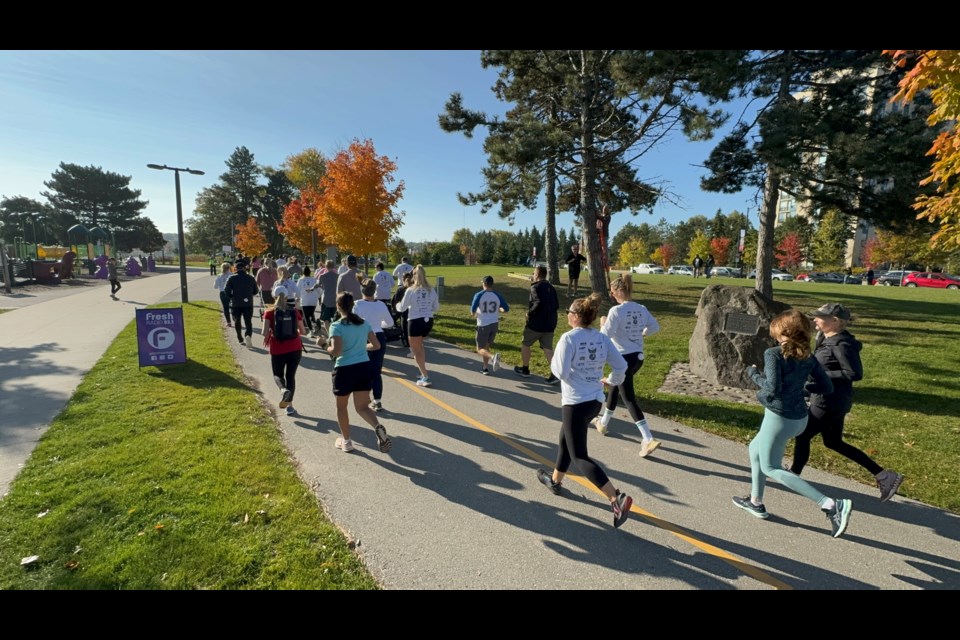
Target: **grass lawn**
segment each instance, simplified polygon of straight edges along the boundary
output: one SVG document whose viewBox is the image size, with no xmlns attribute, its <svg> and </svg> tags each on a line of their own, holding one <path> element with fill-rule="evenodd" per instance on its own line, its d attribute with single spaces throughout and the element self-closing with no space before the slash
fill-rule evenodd
<svg viewBox="0 0 960 640">
<path fill-rule="evenodd" d="M 218 304 L 202 303 L 185 306 L 189 363 L 138 370 L 135 328 L 132 322 L 118 337 L 80 385 L 71 401 L 49 428 L 0 506 L 0 590 L 19 589 L 374 589 L 378 587 L 339 530 L 324 517 L 311 490 L 298 477 L 270 414 L 248 387 L 220 331 Z M 21 558 L 36 555 L 40 559 L 27 569 L 20 566 Z"/>
<path fill-rule="evenodd" d="M 847 304 L 854 314 L 853 334 L 863 343 L 864 380 L 855 384 L 855 404 L 846 421 L 845 440 L 864 450 L 882 466 L 904 473 L 906 479 L 899 494 L 960 514 L 960 392 L 960 291 L 774 281 L 775 297 L 800 309 L 812 310 L 831 300 Z M 697 321 L 694 313 L 703 287 L 708 283 L 753 287 L 753 281 L 723 278 L 695 280 L 687 276 L 635 275 L 635 299 L 646 305 L 661 324 L 661 332 L 647 340 L 645 365 L 636 379 L 637 391 L 645 411 L 745 443 L 754 436 L 762 418 L 762 408 L 657 392 L 673 363 L 688 360 L 688 342 Z M 444 296 L 432 336 L 474 351 L 475 322 L 469 315 L 469 305 L 483 275 L 494 275 L 496 288 L 511 304 L 511 312 L 502 316 L 496 345 L 508 369 L 520 362 L 520 343 L 529 282 L 508 277 L 510 271 L 528 276 L 533 270 L 526 267 L 434 267 L 426 271 L 432 284 L 438 275 L 445 278 Z M 817 438 L 812 447 L 810 465 L 873 485 L 875 479 L 858 465 L 829 450 Z M 531 370 L 546 376 L 549 371 L 538 348 L 531 359 Z M 558 291 L 562 308 L 565 304 L 566 272 L 561 272 L 564 284 Z M 561 317 L 556 339 L 568 328 Z"/>
</svg>

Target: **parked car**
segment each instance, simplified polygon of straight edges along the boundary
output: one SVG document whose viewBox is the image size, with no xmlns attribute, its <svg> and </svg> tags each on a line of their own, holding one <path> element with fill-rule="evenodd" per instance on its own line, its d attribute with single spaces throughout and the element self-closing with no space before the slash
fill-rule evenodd
<svg viewBox="0 0 960 640">
<path fill-rule="evenodd" d="M 935 288 L 960 289 L 960 278 L 951 275 L 929 272 L 912 272 L 905 277 L 903 281 L 903 286 L 910 287 L 930 287 Z"/>
<path fill-rule="evenodd" d="M 668 267 L 668 274 L 673 275 L 684 275 L 693 276 L 694 274 L 692 266 L 680 265 Z"/>
<path fill-rule="evenodd" d="M 658 265 L 650 263 L 644 263 L 636 266 L 631 269 L 633 273 L 644 275 L 647 274 L 664 274 L 663 268 Z"/>
<path fill-rule="evenodd" d="M 876 278 L 876 284 L 886 286 L 901 286 L 901 280 L 911 273 L 915 273 L 913 271 L 903 270 L 896 271 L 889 271 Z"/>
<path fill-rule="evenodd" d="M 728 267 L 713 267 L 711 270 L 711 276 L 720 277 L 739 277 L 739 273 L 735 269 Z"/>
<path fill-rule="evenodd" d="M 856 276 L 833 272 L 809 272 L 802 280 L 809 282 L 821 283 L 850 284 L 860 285 L 863 281 Z M 797 279 L 800 280 L 799 276 Z"/>
<path fill-rule="evenodd" d="M 793 281 L 794 277 L 790 274 L 784 271 L 777 269 L 771 269 L 771 278 L 774 280 L 789 281 Z M 756 269 L 749 271 L 747 278 L 750 279 L 756 279 Z"/>
</svg>

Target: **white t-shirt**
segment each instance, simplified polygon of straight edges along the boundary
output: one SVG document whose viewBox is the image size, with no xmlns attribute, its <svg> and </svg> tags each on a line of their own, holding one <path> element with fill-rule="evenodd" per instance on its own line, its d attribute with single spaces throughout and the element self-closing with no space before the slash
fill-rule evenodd
<svg viewBox="0 0 960 640">
<path fill-rule="evenodd" d="M 382 332 L 383 328 L 388 328 L 394 326 L 395 322 L 386 305 L 381 300 L 358 300 L 354 306 L 354 312 L 366 321 L 372 327 L 374 332 L 378 333 Z"/>
<path fill-rule="evenodd" d="M 644 360 L 644 336 L 657 333 L 660 329 L 658 322 L 643 305 L 633 301 L 626 301 L 611 308 L 604 324 L 600 329 L 603 334 L 609 336 L 621 354 L 639 353 L 639 359 Z"/>
<path fill-rule="evenodd" d="M 431 319 L 435 312 L 439 310 L 439 301 L 438 296 L 435 290 L 431 288 L 409 288 L 404 293 L 404 297 L 396 306 L 396 310 L 400 312 L 409 311 L 408 317 L 408 321 L 412 321 L 418 319 Z"/>
<path fill-rule="evenodd" d="M 309 288 L 313 287 L 317 284 L 317 280 L 312 276 L 300 277 L 297 282 L 298 296 L 301 302 L 301 306 L 318 306 L 321 291 L 318 288 L 313 291 L 308 291 Z"/>
<path fill-rule="evenodd" d="M 298 288 L 296 284 L 293 280 L 288 278 L 284 280 L 277 280 L 274 285 L 271 293 L 275 299 L 276 297 L 276 291 L 277 287 L 282 286 L 286 287 L 288 300 L 296 300 L 298 297 Z"/>
<path fill-rule="evenodd" d="M 499 308 L 509 311 L 509 306 L 499 293 L 492 290 L 482 290 L 474 296 L 471 306 L 471 313 L 476 314 L 477 322 L 477 326 L 481 327 L 493 324 L 499 322 Z"/>
<path fill-rule="evenodd" d="M 413 271 L 414 267 L 408 263 L 401 263 L 396 266 L 393 272 L 393 276 L 397 282 L 402 282 L 403 275 Z"/>
<path fill-rule="evenodd" d="M 604 364 L 610 364 L 612 371 L 608 378 L 610 385 L 618 385 L 624 381 L 627 364 L 609 337 L 594 329 L 578 327 L 562 335 L 556 346 L 551 363 L 551 372 L 561 380 L 562 405 L 573 405 L 593 400 L 602 402 L 605 398 L 602 381 Z"/>
<path fill-rule="evenodd" d="M 384 270 L 381 271 L 377 271 L 373 277 L 373 279 L 376 284 L 376 289 L 375 298 L 379 300 L 388 300 L 391 296 L 391 290 L 394 284 L 394 277 Z"/>
</svg>

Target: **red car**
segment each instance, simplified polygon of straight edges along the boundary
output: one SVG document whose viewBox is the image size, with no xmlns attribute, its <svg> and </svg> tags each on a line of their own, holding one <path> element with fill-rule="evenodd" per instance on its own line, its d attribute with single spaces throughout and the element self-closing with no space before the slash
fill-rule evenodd
<svg viewBox="0 0 960 640">
<path fill-rule="evenodd" d="M 960 278 L 953 276 L 939 273 L 927 272 L 912 272 L 905 276 L 903 280 L 903 285 L 907 287 L 928 287 L 954 289 L 960 289 Z"/>
</svg>

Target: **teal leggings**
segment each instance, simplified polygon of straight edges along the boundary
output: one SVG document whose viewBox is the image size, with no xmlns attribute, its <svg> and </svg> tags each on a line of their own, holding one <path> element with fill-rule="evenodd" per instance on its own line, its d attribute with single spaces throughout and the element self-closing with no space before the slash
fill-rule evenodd
<svg viewBox="0 0 960 640">
<path fill-rule="evenodd" d="M 782 460 L 787 442 L 803 432 L 807 424 L 808 416 L 793 420 L 780 416 L 766 408 L 758 435 L 750 442 L 748 447 L 751 465 L 752 487 L 752 496 L 762 503 L 767 476 L 815 502 L 819 505 L 825 499 L 824 495 L 799 476 L 782 468 Z"/>
</svg>

